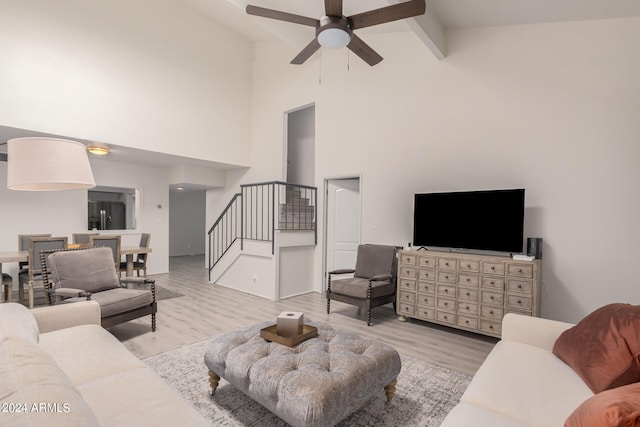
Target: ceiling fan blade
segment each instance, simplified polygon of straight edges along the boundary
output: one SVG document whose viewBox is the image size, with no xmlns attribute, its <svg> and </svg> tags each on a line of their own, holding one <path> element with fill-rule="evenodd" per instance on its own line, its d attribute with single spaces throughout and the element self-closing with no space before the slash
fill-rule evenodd
<svg viewBox="0 0 640 427">
<path fill-rule="evenodd" d="M 411 0 L 405 2 L 365 12 L 347 17 L 351 23 L 352 29 L 357 29 L 402 19 L 423 14 L 426 9 L 426 0 Z"/>
<path fill-rule="evenodd" d="M 352 34 L 350 43 L 346 46 L 353 52 L 371 66 L 378 64 L 378 63 L 384 59 L 360 38 L 354 34 Z"/>
<path fill-rule="evenodd" d="M 325 12 L 326 16 L 336 16 L 341 17 L 343 13 L 343 4 L 342 0 L 325 0 Z"/>
<path fill-rule="evenodd" d="M 318 42 L 316 38 L 314 38 L 291 62 L 291 64 L 299 65 L 303 63 L 317 51 L 321 46 Z"/>
<path fill-rule="evenodd" d="M 315 27 L 319 26 L 319 20 L 276 10 L 259 7 L 260 6 L 247 5 L 246 9 L 246 13 L 252 15 L 273 19 Z"/>
</svg>

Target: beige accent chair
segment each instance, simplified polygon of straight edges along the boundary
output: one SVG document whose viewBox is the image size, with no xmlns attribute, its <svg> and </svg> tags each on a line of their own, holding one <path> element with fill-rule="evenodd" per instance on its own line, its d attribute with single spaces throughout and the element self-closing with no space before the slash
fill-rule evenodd
<svg viewBox="0 0 640 427">
<path fill-rule="evenodd" d="M 331 300 L 339 301 L 359 307 L 359 311 L 363 308 L 367 310 L 367 325 L 371 326 L 371 309 L 388 303 L 392 302 L 395 310 L 396 299 L 395 301 L 397 268 L 397 247 L 391 246 L 368 244 L 358 245 L 355 269 L 342 269 L 329 272 L 327 295 L 327 314 L 329 314 Z M 353 277 L 336 280 L 332 280 L 332 276 L 353 274 Z"/>
<path fill-rule="evenodd" d="M 49 297 L 48 301 L 50 305 L 57 303 L 67 303 L 88 300 L 93 300 L 100 304 L 102 326 L 106 328 L 151 314 L 151 323 L 152 331 L 156 331 L 156 320 L 157 306 L 155 288 L 155 280 L 145 278 L 131 277 L 119 278 L 115 268 L 111 248 L 105 247 L 94 248 L 61 250 L 43 254 L 43 258 L 48 257 L 49 270 L 45 272 L 45 281 Z M 149 286 L 150 290 L 126 288 L 127 284 Z"/>
<path fill-rule="evenodd" d="M 148 253 L 139 253 L 134 261 L 133 266 L 133 270 L 136 271 L 137 276 L 140 277 L 140 271 L 143 270 L 143 277 L 147 276 L 146 264 L 148 256 Z M 141 247 L 148 248 L 150 247 L 150 233 L 142 233 L 139 246 Z M 127 267 L 127 262 L 120 262 L 120 271 L 126 271 Z"/>
<path fill-rule="evenodd" d="M 28 304 L 29 308 L 34 308 L 34 286 L 43 284 L 42 274 L 45 268 L 43 263 L 41 263 L 41 252 L 46 251 L 66 248 L 68 243 L 68 238 L 65 236 L 61 237 L 32 237 L 29 239 L 28 258 L 28 269 L 19 272 L 19 302 L 24 304 L 24 283 L 28 283 Z"/>
</svg>

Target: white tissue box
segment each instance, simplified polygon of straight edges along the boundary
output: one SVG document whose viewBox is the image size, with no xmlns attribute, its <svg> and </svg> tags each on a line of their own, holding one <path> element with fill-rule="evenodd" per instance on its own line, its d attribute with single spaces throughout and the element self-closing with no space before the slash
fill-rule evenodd
<svg viewBox="0 0 640 427">
<path fill-rule="evenodd" d="M 282 312 L 277 318 L 276 331 L 277 335 L 289 338 L 292 338 L 302 334 L 303 330 L 304 316 L 302 312 Z"/>
</svg>

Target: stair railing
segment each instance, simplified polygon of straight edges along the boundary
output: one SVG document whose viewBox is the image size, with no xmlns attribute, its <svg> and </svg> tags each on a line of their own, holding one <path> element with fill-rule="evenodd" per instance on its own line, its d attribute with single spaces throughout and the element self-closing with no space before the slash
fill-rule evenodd
<svg viewBox="0 0 640 427">
<path fill-rule="evenodd" d="M 271 242 L 272 254 L 276 253 L 274 235 L 276 230 L 303 230 L 314 231 L 314 240 L 317 245 L 317 187 L 287 183 L 279 181 L 241 185 L 241 193 L 236 193 L 208 232 L 209 238 L 209 280 L 211 280 L 211 270 L 239 237 L 242 251 L 245 239 Z"/>
</svg>

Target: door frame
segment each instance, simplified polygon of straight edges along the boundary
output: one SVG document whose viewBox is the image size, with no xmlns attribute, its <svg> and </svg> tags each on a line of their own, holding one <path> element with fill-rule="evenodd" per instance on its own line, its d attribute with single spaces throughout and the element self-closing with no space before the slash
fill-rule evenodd
<svg viewBox="0 0 640 427">
<path fill-rule="evenodd" d="M 289 120 L 289 115 L 304 109 L 312 107 L 316 107 L 316 102 L 310 102 L 310 103 L 303 105 L 284 111 L 283 116 L 283 136 L 284 138 L 282 158 L 282 181 L 289 183 L 288 176 L 289 134 L 288 130 Z M 314 125 L 314 139 L 315 137 L 316 129 Z"/>
<path fill-rule="evenodd" d="M 360 242 L 362 235 L 362 177 L 360 173 L 356 173 L 354 174 L 350 174 L 327 177 L 323 178 L 323 226 L 322 253 L 321 290 L 321 294 L 324 295 L 326 291 L 326 286 L 328 274 L 327 267 L 327 251 L 328 247 L 327 243 L 328 237 L 328 190 L 330 181 L 335 181 L 351 179 L 357 179 L 359 184 L 359 190 L 360 217 L 358 234 Z"/>
</svg>

